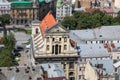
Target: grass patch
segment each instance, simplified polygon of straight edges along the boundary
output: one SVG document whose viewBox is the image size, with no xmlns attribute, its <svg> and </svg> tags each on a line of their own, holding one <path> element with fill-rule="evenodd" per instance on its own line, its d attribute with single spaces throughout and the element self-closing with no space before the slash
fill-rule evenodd
<svg viewBox="0 0 120 80">
<path fill-rule="evenodd" d="M 27 35 L 28 34 L 32 34 L 32 30 L 26 30 Z"/>
<path fill-rule="evenodd" d="M 26 33 L 27 34 L 32 34 L 32 30 L 27 30 L 23 28 L 16 28 L 15 32 L 16 30 L 16 32 L 21 31 Z"/>
</svg>

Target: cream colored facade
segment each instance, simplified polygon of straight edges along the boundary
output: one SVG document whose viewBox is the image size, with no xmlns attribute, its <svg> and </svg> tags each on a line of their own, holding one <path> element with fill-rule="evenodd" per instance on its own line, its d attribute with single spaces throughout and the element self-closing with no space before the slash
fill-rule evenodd
<svg viewBox="0 0 120 80">
<path fill-rule="evenodd" d="M 78 63 L 78 78 L 77 76 L 78 80 L 85 80 L 85 74 L 86 76 L 85 71 L 85 66 L 86 66 L 88 61 L 93 60 L 104 60 L 110 57 L 99 57 L 93 58 L 95 57 L 89 58 L 91 57 L 84 58 L 82 56 Z"/>
<path fill-rule="evenodd" d="M 23 25 L 31 23 L 33 19 L 34 20 L 37 19 L 38 15 L 38 8 L 23 8 L 25 9 L 21 8 L 11 8 L 10 15 L 12 19 L 11 22 L 13 24 L 19 24 L 19 25 L 23 24 Z"/>
<path fill-rule="evenodd" d="M 85 67 L 85 80 L 115 80 L 115 77 L 111 76 L 103 76 L 96 71 L 94 67 L 93 69 L 93 66 L 89 63 L 91 62 L 87 62 L 86 66 Z"/>
<path fill-rule="evenodd" d="M 69 30 L 68 30 L 59 24 L 57 24 L 51 28 L 46 31 L 44 35 L 42 35 L 41 30 L 39 26 L 39 22 L 37 21 L 32 23 L 32 39 L 33 43 L 34 57 L 36 61 L 40 63 L 55 62 L 61 62 L 63 68 L 65 72 L 65 74 L 68 80 L 77 80 L 77 73 L 78 75 L 77 70 L 78 70 L 77 67 L 77 61 L 78 57 L 77 50 L 72 47 L 70 42 L 69 35 Z"/>
<path fill-rule="evenodd" d="M 117 8 L 120 8 L 120 0 L 115 0 L 114 6 Z"/>
<path fill-rule="evenodd" d="M 111 58 L 113 61 L 113 62 L 118 61 L 120 60 L 120 52 L 118 51 L 114 51 L 116 52 L 110 52 Z"/>
<path fill-rule="evenodd" d="M 88 80 L 98 80 L 99 79 L 97 73 L 90 64 L 89 62 L 88 62 L 85 67 L 85 79 Z"/>
<path fill-rule="evenodd" d="M 103 7 L 107 8 L 110 7 L 114 7 L 114 1 L 110 0 L 76 0 L 75 5 L 76 8 L 84 7 L 85 8 L 105 8 Z"/>
</svg>

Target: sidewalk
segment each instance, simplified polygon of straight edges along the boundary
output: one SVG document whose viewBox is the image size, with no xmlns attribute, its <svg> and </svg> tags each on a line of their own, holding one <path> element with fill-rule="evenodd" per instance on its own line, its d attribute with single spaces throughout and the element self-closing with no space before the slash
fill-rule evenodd
<svg viewBox="0 0 120 80">
<path fill-rule="evenodd" d="M 28 58 L 28 53 L 25 53 L 25 51 L 20 52 L 21 54 L 20 61 L 18 62 L 19 64 L 19 66 L 23 66 L 30 65 L 29 56 Z"/>
</svg>

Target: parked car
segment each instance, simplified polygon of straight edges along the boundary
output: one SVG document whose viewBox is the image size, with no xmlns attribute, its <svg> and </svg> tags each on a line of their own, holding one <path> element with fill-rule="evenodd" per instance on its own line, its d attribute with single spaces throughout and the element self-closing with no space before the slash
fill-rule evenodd
<svg viewBox="0 0 120 80">
<path fill-rule="evenodd" d="M 0 45 L 0 49 L 6 47 L 4 45 Z"/>
<path fill-rule="evenodd" d="M 12 53 L 12 55 L 14 58 L 17 57 L 21 57 L 21 54 L 18 52 L 14 53 Z"/>
<path fill-rule="evenodd" d="M 18 46 L 14 49 L 14 53 L 15 52 L 23 51 L 25 49 L 23 47 Z"/>
</svg>

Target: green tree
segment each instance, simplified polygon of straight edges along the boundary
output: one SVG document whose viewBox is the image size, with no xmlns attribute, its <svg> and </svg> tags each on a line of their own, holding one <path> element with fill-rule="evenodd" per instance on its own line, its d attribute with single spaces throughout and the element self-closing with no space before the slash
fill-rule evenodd
<svg viewBox="0 0 120 80">
<path fill-rule="evenodd" d="M 77 21 L 77 29 L 86 29 L 91 28 L 91 17 L 89 13 L 83 13 L 85 14 L 81 13 L 80 14 L 80 15 Z"/>
<path fill-rule="evenodd" d="M 116 16 L 113 20 L 113 24 L 116 25 L 120 25 L 120 10 L 117 14 L 117 18 Z"/>
<path fill-rule="evenodd" d="M 75 29 L 76 25 L 76 21 L 75 18 L 70 16 L 71 17 L 66 16 L 68 17 L 65 17 L 61 23 L 63 26 L 67 28 L 68 27 L 71 29 Z"/>
<path fill-rule="evenodd" d="M 106 26 L 114 24 L 113 23 L 113 17 L 106 14 L 102 17 L 101 24 L 101 25 L 105 25 Z"/>
<path fill-rule="evenodd" d="M 4 32 L 4 36 L 8 35 L 7 34 L 6 25 L 9 24 L 10 24 L 10 15 L 8 14 L 4 14 L 0 16 L 0 27 L 3 27 Z"/>
<path fill-rule="evenodd" d="M 12 55 L 12 52 L 15 45 L 15 39 L 13 34 L 11 32 L 10 34 L 5 37 L 7 38 L 4 38 L 4 42 L 3 40 L 5 47 L 4 48 L 0 50 L 0 67 L 4 67 L 13 66 L 14 65 L 13 62 L 14 60 L 11 55 Z"/>
</svg>

